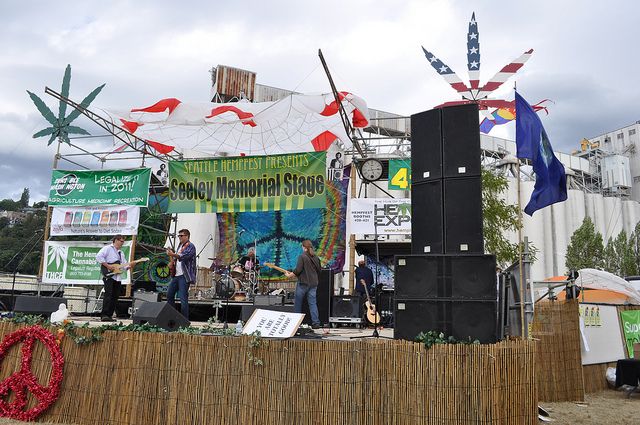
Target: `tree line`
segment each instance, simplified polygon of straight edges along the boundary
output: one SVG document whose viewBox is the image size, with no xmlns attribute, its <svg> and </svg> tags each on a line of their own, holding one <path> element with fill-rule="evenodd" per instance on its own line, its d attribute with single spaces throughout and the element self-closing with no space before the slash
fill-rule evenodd
<svg viewBox="0 0 640 425">
<path fill-rule="evenodd" d="M 581 225 L 573 234 L 568 245 L 565 258 L 567 270 L 577 270 L 583 268 L 592 268 L 604 270 L 619 276 L 636 276 L 640 268 L 640 222 L 636 226 L 629 236 L 624 230 L 614 238 L 609 237 L 605 246 L 602 234 L 596 231 L 594 222 L 587 216 Z"/>
<path fill-rule="evenodd" d="M 12 225 L 7 217 L 0 217 L 0 271 L 12 273 L 16 271 L 21 274 L 38 274 L 43 246 L 42 237 L 46 219 L 46 209 L 38 209 L 46 206 L 46 202 L 39 202 L 32 205 L 36 210 L 27 215 L 25 219 L 16 225 Z M 21 211 L 29 206 L 29 189 L 25 188 L 19 200 L 6 199 L 0 200 L 0 211 Z"/>
</svg>

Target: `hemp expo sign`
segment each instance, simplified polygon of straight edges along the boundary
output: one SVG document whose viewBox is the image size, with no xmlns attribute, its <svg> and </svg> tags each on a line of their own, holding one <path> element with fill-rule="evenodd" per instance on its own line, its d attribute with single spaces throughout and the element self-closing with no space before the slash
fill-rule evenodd
<svg viewBox="0 0 640 425">
<path fill-rule="evenodd" d="M 77 171 L 53 170 L 48 206 L 93 206 L 114 205 L 147 206 L 151 171 L 148 167 L 142 169 L 120 170 L 99 170 Z"/>
<path fill-rule="evenodd" d="M 101 248 L 111 242 L 94 242 L 66 241 L 62 242 L 46 241 L 45 246 L 46 259 L 43 279 L 43 283 L 66 284 L 103 285 L 100 269 L 100 264 L 97 263 L 95 258 Z M 131 251 L 131 241 L 126 241 L 122 248 L 125 259 L 129 259 Z M 130 272 L 126 271 L 121 275 L 123 284 L 131 283 Z"/>
<path fill-rule="evenodd" d="M 169 162 L 169 201 L 168 212 L 175 213 L 248 212 L 308 209 L 313 208 L 324 208 L 326 204 L 326 189 L 325 185 L 326 167 L 326 152 L 308 152 L 293 154 L 220 158 Z"/>
</svg>

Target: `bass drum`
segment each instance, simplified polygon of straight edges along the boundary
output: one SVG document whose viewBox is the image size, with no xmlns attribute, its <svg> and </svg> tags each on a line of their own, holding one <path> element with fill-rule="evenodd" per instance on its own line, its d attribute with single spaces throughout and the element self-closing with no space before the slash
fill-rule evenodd
<svg viewBox="0 0 640 425">
<path fill-rule="evenodd" d="M 215 288 L 216 296 L 220 298 L 228 299 L 235 293 L 236 289 L 236 284 L 237 286 L 236 280 L 227 275 L 225 275 L 216 281 Z"/>
</svg>

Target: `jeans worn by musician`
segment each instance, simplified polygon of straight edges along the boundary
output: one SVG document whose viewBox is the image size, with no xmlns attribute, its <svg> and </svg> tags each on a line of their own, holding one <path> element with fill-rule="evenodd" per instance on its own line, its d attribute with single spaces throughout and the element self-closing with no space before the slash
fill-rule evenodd
<svg viewBox="0 0 640 425">
<path fill-rule="evenodd" d="M 196 273 L 196 247 L 188 240 L 178 246 L 176 264 L 176 273 L 169 284 L 167 291 L 167 300 L 170 305 L 175 308 L 175 297 L 177 291 L 179 293 L 181 314 L 187 319 L 189 319 L 189 314 L 188 293 L 189 285 L 195 283 Z"/>
<path fill-rule="evenodd" d="M 101 313 L 101 317 L 103 321 L 112 321 L 112 317 L 114 313 L 121 289 L 121 274 L 115 274 L 115 275 L 103 277 L 104 291 L 103 303 Z M 124 242 L 123 238 L 114 239 L 113 243 L 102 248 L 96 256 L 96 261 L 101 264 L 124 264 L 125 260 L 124 255 L 120 249 Z"/>
</svg>

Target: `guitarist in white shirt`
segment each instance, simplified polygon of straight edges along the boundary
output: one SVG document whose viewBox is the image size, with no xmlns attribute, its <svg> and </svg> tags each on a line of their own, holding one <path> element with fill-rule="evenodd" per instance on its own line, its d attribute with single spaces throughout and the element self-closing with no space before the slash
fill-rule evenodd
<svg viewBox="0 0 640 425">
<path fill-rule="evenodd" d="M 125 270 L 129 268 L 121 249 L 125 241 L 124 235 L 117 235 L 112 238 L 112 244 L 106 246 L 101 249 L 96 256 L 96 261 L 101 264 L 103 273 L 104 293 L 103 304 L 101 314 L 101 321 L 106 322 L 114 322 L 113 316 L 120 292 L 122 279 L 120 274 L 106 275 L 118 268 L 114 264 L 121 265 L 120 270 Z"/>
</svg>

